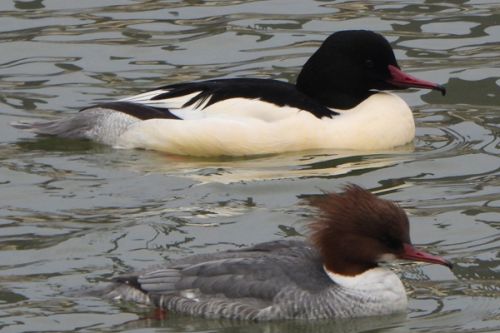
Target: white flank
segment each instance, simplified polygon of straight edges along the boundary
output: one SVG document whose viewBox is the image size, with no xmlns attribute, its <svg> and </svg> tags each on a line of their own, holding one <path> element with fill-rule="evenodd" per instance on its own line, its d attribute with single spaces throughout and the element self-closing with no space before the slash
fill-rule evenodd
<svg viewBox="0 0 500 333">
<path fill-rule="evenodd" d="M 371 96 L 353 109 L 337 112 L 341 115 L 319 119 L 308 112 L 289 107 L 280 107 L 263 101 L 234 98 L 213 104 L 202 110 L 198 109 L 178 108 L 197 93 L 162 102 L 154 105 L 169 107 L 171 112 L 184 120 L 152 119 L 135 123 L 116 140 L 115 146 L 121 148 L 139 148 L 156 150 L 174 154 L 200 156 L 230 155 L 235 156 L 274 153 L 314 149 L 382 150 L 405 144 L 413 140 L 415 132 L 414 122 L 411 111 L 405 102 L 397 96 L 389 93 L 381 92 Z M 132 100 L 139 101 L 139 95 Z M 150 100 L 144 104 L 152 104 Z"/>
</svg>

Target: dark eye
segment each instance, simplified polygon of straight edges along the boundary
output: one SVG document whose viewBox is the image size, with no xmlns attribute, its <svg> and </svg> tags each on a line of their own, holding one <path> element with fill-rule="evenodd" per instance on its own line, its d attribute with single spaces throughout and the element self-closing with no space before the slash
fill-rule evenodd
<svg viewBox="0 0 500 333">
<path fill-rule="evenodd" d="M 401 241 L 392 237 L 385 235 L 387 236 L 383 237 L 382 242 L 389 248 L 396 251 L 401 249 L 402 246 Z"/>
<path fill-rule="evenodd" d="M 373 60 L 369 59 L 366 59 L 364 63 L 365 68 L 369 69 L 373 69 L 375 66 Z"/>
</svg>

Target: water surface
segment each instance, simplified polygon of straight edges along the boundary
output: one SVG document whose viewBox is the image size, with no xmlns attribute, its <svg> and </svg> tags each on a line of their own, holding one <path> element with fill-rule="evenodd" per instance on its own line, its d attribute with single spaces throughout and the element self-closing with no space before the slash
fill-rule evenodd
<svg viewBox="0 0 500 333">
<path fill-rule="evenodd" d="M 0 5 L 0 332 L 67 331 L 104 332 L 392 332 L 500 332 L 500 270 L 499 165 L 500 6 L 494 1 L 322 1 L 302 0 L 247 1 L 45 0 L 19 1 L 4 0 Z M 402 68 L 429 81 L 447 84 L 448 95 L 416 90 L 399 93 L 413 108 L 417 126 L 415 145 L 377 153 L 324 151 L 302 152 L 251 158 L 195 159 L 142 151 L 122 151 L 86 142 L 35 137 L 10 127 L 9 122 L 64 116 L 90 104 L 119 98 L 169 83 L 192 80 L 231 77 L 259 77 L 293 81 L 305 60 L 332 31 L 361 28 L 376 30 L 390 39 Z M 72 297 L 70 291 L 98 283 L 132 268 L 143 268 L 167 258 L 233 248 L 272 239 L 304 236 L 310 211 L 300 201 L 299 196 L 337 190 L 350 181 L 380 193 L 385 198 L 399 201 L 410 216 L 413 242 L 456 263 L 453 271 L 430 265 L 395 265 L 410 295 L 408 316 L 346 321 L 255 323 L 201 320 L 174 315 L 159 321 L 150 309 L 106 302 L 93 297 Z"/>
</svg>

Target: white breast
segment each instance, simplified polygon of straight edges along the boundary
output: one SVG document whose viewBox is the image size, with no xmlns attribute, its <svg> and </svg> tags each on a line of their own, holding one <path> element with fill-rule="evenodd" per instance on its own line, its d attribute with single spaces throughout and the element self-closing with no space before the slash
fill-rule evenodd
<svg viewBox="0 0 500 333">
<path fill-rule="evenodd" d="M 396 274 L 389 270 L 380 267 L 376 267 L 356 276 L 345 276 L 331 272 L 325 268 L 325 271 L 332 281 L 346 289 L 345 293 L 361 295 L 361 298 L 366 300 L 365 305 L 369 305 L 365 311 L 373 311 L 373 315 L 387 314 L 397 312 L 401 312 L 406 310 L 408 303 L 405 289 L 401 281 Z"/>
</svg>

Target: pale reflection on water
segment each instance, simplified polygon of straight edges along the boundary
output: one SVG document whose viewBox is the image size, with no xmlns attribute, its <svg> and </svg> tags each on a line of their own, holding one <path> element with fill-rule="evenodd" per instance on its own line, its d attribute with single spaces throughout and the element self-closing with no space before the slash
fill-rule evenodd
<svg viewBox="0 0 500 333">
<path fill-rule="evenodd" d="M 219 332 L 480 332 L 500 331 L 499 232 L 499 76 L 500 8 L 495 1 L 456 1 L 452 3 L 428 1 L 286 1 L 174 1 L 88 0 L 83 2 L 55 0 L 11 1 L 0 2 L 0 117 L 0 206 L 0 332 L 38 331 Z M 448 96 L 416 90 L 399 93 L 414 110 L 418 135 L 413 145 L 378 153 L 318 151 L 240 158 L 194 159 L 141 151 L 120 151 L 87 142 L 35 137 L 9 127 L 9 122 L 63 116 L 95 102 L 110 100 L 173 82 L 224 77 L 261 77 L 293 81 L 303 63 L 327 35 L 336 30 L 361 28 L 379 31 L 391 41 L 402 68 L 425 79 L 447 84 Z M 305 236 L 304 225 L 311 213 L 299 197 L 339 188 L 350 181 L 397 201 L 410 213 L 413 242 L 456 263 L 453 271 L 429 265 L 394 266 L 407 287 L 410 300 L 408 317 L 371 318 L 350 321 L 257 323 L 204 320 L 175 315 L 159 321 L 150 309 L 106 302 L 94 297 L 75 297 L 73 291 L 100 283 L 119 273 L 189 254 L 228 249 L 277 238 Z"/>
</svg>

